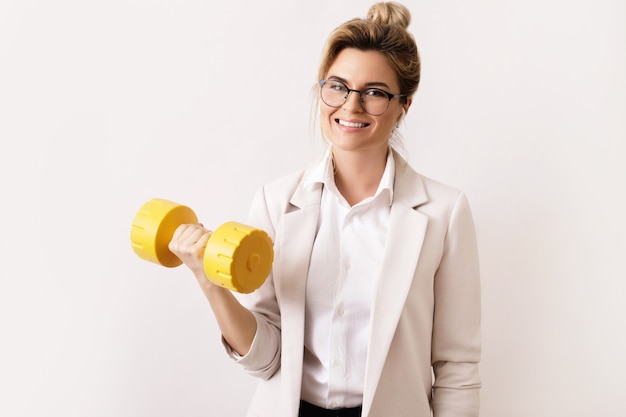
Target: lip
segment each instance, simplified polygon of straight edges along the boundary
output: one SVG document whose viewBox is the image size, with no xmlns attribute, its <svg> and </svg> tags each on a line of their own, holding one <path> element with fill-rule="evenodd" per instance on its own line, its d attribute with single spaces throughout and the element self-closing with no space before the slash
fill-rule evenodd
<svg viewBox="0 0 626 417">
<path fill-rule="evenodd" d="M 366 128 L 370 126 L 370 123 L 360 121 L 356 120 L 348 119 L 335 118 L 334 120 L 336 124 L 343 128 L 354 129 L 361 129 Z"/>
</svg>

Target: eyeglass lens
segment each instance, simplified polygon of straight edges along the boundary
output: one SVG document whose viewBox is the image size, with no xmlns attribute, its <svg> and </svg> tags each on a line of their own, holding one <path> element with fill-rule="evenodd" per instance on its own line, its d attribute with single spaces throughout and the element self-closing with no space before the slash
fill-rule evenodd
<svg viewBox="0 0 626 417">
<path fill-rule="evenodd" d="M 326 104 L 332 107 L 341 107 L 347 100 L 350 93 L 356 94 L 360 94 L 360 99 L 361 105 L 364 111 L 371 115 L 380 115 L 386 111 L 389 105 L 390 99 L 388 93 L 382 90 L 375 88 L 370 88 L 358 91 L 348 89 L 346 85 L 339 81 L 333 80 L 325 80 L 321 86 L 321 98 Z"/>
</svg>

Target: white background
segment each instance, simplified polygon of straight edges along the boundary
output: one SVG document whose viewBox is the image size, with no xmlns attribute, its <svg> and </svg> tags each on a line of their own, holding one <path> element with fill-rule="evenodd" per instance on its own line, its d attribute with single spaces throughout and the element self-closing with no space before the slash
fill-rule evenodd
<svg viewBox="0 0 626 417">
<path fill-rule="evenodd" d="M 206 226 L 244 220 L 254 191 L 261 183 L 304 166 L 316 145 L 311 133 L 310 96 L 323 43 L 332 29 L 349 18 L 365 16 L 370 1 L 167 1 L 1 0 L 0 15 L 0 416 L 124 416 L 243 416 L 255 383 L 224 355 L 210 309 L 191 274 L 183 268 L 169 269 L 140 260 L 129 247 L 130 225 L 138 208 L 152 197 L 163 197 L 191 206 Z M 626 365 L 626 195 L 626 3 L 622 0 L 475 0 L 407 1 L 423 63 L 423 80 L 403 128 L 409 160 L 419 172 L 463 189 L 472 203 L 480 246 L 483 290 L 482 417 L 626 416 L 624 396 Z"/>
</svg>

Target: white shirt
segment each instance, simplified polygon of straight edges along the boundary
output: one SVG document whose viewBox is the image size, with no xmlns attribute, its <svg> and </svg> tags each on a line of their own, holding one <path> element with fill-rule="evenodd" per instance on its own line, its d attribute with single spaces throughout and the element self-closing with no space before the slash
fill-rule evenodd
<svg viewBox="0 0 626 417">
<path fill-rule="evenodd" d="M 325 408 L 353 407 L 362 404 L 368 341 L 370 329 L 370 315 L 374 277 L 378 274 L 382 260 L 392 199 L 395 164 L 390 151 L 382 178 L 375 194 L 351 207 L 337 189 L 334 180 L 332 159 L 330 150 L 306 180 L 305 187 L 315 183 L 323 183 L 320 218 L 307 278 L 305 324 L 305 345 L 301 399 Z"/>
</svg>

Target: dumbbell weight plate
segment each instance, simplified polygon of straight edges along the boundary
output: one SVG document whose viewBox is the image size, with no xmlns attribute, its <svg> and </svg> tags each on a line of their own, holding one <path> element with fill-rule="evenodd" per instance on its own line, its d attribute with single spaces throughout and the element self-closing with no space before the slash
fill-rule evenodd
<svg viewBox="0 0 626 417">
<path fill-rule="evenodd" d="M 152 199 L 143 205 L 137 213 L 133 221 L 131 229 L 131 241 L 133 249 L 140 258 L 168 267 L 177 267 L 183 262 L 169 250 L 168 246 L 177 227 L 182 224 L 198 224 L 197 215 L 188 207 L 163 199 Z"/>
<path fill-rule="evenodd" d="M 228 222 L 223 224 L 214 231 L 208 240 L 204 256 L 204 270 L 210 280 L 216 284 L 236 291 L 240 293 L 250 293 L 261 286 L 270 272 L 273 261 L 273 243 L 265 231 L 235 222 Z"/>
</svg>

